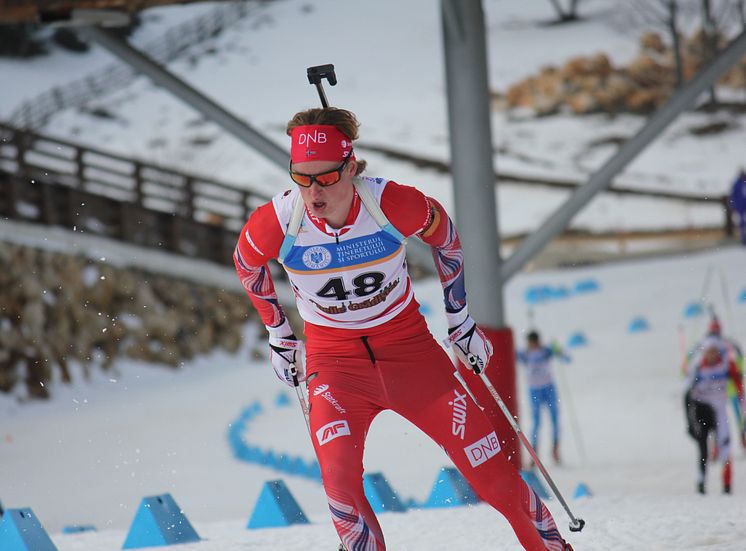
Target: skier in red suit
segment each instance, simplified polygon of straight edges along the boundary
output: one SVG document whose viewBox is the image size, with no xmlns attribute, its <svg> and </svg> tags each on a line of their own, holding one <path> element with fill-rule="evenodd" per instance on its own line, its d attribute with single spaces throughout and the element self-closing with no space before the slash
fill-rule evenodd
<svg viewBox="0 0 746 551">
<path fill-rule="evenodd" d="M 431 246 L 444 291 L 445 308 L 450 330 L 446 343 L 467 366 L 467 353 L 477 357 L 477 369 L 488 369 L 493 347 L 468 313 L 464 283 L 463 254 L 456 228 L 442 206 L 416 189 L 387 180 L 360 177 L 367 164 L 353 155 L 353 140 L 359 136 L 356 115 L 340 108 L 302 110 L 288 123 L 287 132 L 291 139 L 290 177 L 297 186 L 255 209 L 243 229 L 233 257 L 240 279 L 269 332 L 270 360 L 280 380 L 292 386 L 291 364 L 299 368 L 306 360 L 300 378 L 307 381 L 312 436 L 334 525 L 346 550 L 385 551 L 384 534 L 363 492 L 363 453 L 366 434 L 375 416 L 385 409 L 395 411 L 425 432 L 442 447 L 481 499 L 505 515 L 524 549 L 563 551 L 572 549 L 560 534 L 550 513 L 500 449 L 499 438 L 489 421 L 453 375 L 455 368 L 447 352 L 432 338 L 415 300 L 405 260 L 405 239 L 415 236 Z M 276 258 L 286 270 L 304 326 L 305 344 L 295 336 L 277 299 L 267 263 Z M 473 373 L 472 384 L 480 384 Z"/>
</svg>

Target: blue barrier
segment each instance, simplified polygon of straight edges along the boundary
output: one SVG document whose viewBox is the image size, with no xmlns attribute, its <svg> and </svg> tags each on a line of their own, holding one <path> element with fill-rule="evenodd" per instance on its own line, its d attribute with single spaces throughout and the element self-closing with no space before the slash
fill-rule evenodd
<svg viewBox="0 0 746 551">
<path fill-rule="evenodd" d="M 309 524 L 308 520 L 289 490 L 282 480 L 273 480 L 265 483 L 247 525 L 248 529 L 288 526 L 294 524 Z"/>
<path fill-rule="evenodd" d="M 697 302 L 691 302 L 685 306 L 683 313 L 684 318 L 692 318 L 697 317 L 702 315 L 704 311 L 701 303 Z"/>
<path fill-rule="evenodd" d="M 588 340 L 586 336 L 581 330 L 572 334 L 569 338 L 567 344 L 568 348 L 576 348 L 585 346 L 588 344 Z"/>
<path fill-rule="evenodd" d="M 551 288 L 551 292 L 550 296 L 554 299 L 562 299 L 567 298 L 571 295 L 571 291 L 567 287 L 563 286 L 559 286 L 557 287 Z"/>
<path fill-rule="evenodd" d="M 479 499 L 466 480 L 457 469 L 450 467 L 443 467 L 440 471 L 429 496 L 422 506 L 425 508 L 431 508 L 450 507 L 462 505 L 475 504 L 479 502 Z"/>
<path fill-rule="evenodd" d="M 552 298 L 552 288 L 547 285 L 538 285 L 527 288 L 523 297 L 528 304 L 539 304 L 547 301 Z"/>
<path fill-rule="evenodd" d="M 539 497 L 546 500 L 551 497 L 549 493 L 544 485 L 533 470 L 524 470 L 520 472 L 522 478 L 534 491 Z"/>
<path fill-rule="evenodd" d="M 229 424 L 227 432 L 227 438 L 234 457 L 245 462 L 258 464 L 278 471 L 283 473 L 297 475 L 318 482 L 322 480 L 320 467 L 315 459 L 307 464 L 302 458 L 282 453 L 278 453 L 270 449 L 264 449 L 259 446 L 244 442 L 244 436 L 249 421 L 262 412 L 262 405 L 256 401 L 243 409 L 237 420 Z"/>
<path fill-rule="evenodd" d="M 739 296 L 739 302 L 744 303 L 746 303 L 746 289 L 745 289 L 743 290 L 742 290 Z"/>
<path fill-rule="evenodd" d="M 364 474 L 363 480 L 364 492 L 374 512 L 378 513 L 390 511 L 395 512 L 405 512 L 406 508 L 402 501 L 387 481 L 381 472 Z"/>
<path fill-rule="evenodd" d="M 280 392 L 276 397 L 275 402 L 275 406 L 278 407 L 287 407 L 289 406 L 291 402 L 286 392 Z"/>
<path fill-rule="evenodd" d="M 306 472 L 305 475 L 307 478 L 321 482 L 322 480 L 322 475 L 319 463 L 315 458 L 310 463 Z"/>
<path fill-rule="evenodd" d="M 649 323 L 644 317 L 638 316 L 630 321 L 628 328 L 629 333 L 637 333 L 649 331 L 650 327 Z"/>
<path fill-rule="evenodd" d="M 199 536 L 170 494 L 166 493 L 162 495 L 143 497 L 122 548 L 129 549 L 185 543 L 200 541 Z"/>
<path fill-rule="evenodd" d="M 67 525 L 62 528 L 62 534 L 75 534 L 87 532 L 93 532 L 98 531 L 94 525 Z"/>
<path fill-rule="evenodd" d="M 29 507 L 20 509 L 9 509 L 4 511 L 0 525 L 0 548 L 4 551 L 57 551 L 56 547 L 43 527 L 33 512 Z"/>
<path fill-rule="evenodd" d="M 589 488 L 586 484 L 582 482 L 578 484 L 574 493 L 574 498 L 590 497 L 593 495 Z"/>
<path fill-rule="evenodd" d="M 592 292 L 599 291 L 600 287 L 599 283 L 594 279 L 586 279 L 576 282 L 574 288 L 575 292 L 579 294 Z"/>
</svg>

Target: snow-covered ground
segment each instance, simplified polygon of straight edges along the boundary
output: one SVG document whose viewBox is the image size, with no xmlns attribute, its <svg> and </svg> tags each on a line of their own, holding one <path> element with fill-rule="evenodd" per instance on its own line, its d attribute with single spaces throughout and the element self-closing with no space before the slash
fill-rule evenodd
<svg viewBox="0 0 746 551">
<path fill-rule="evenodd" d="M 685 434 L 679 368 L 683 348 L 704 332 L 704 319 L 684 320 L 682 310 L 700 297 L 706 279 L 705 301 L 716 304 L 727 333 L 745 339 L 746 305 L 736 300 L 746 285 L 746 255 L 736 248 L 674 258 L 520 275 L 509 283 L 506 296 L 507 316 L 519 343 L 532 321 L 548 337 L 564 343 L 574 331 L 585 331 L 590 345 L 572 350 L 573 364 L 557 367 L 562 402 L 565 465 L 549 469 L 565 496 L 571 498 L 577 483 L 585 482 L 596 495 L 569 504 L 588 523 L 583 533 L 568 536 L 579 550 L 742 549 L 746 544 L 746 463 L 744 450 L 736 447 L 734 496 L 720 495 L 717 465 L 710 474 L 708 496 L 694 495 L 695 445 Z M 251 361 L 248 351 L 257 337 L 249 326 L 244 348 L 238 355 L 213 354 L 171 371 L 131 362 L 118 362 L 113 371 L 67 387 L 54 385 L 49 403 L 20 404 L 12 397 L 0 396 L 0 499 L 5 507 L 31 506 L 62 551 L 106 551 L 120 548 L 142 496 L 171 492 L 204 540 L 183 550 L 334 549 L 336 540 L 320 485 L 298 477 L 282 475 L 312 522 L 310 526 L 251 531 L 244 529 L 264 481 L 282 476 L 275 471 L 234 459 L 226 433 L 245 407 L 258 399 L 265 407 L 244 436 L 267 447 L 312 459 L 312 451 L 300 411 L 265 362 Z M 449 159 L 438 5 L 427 0 L 322 2 L 286 0 L 265 4 L 260 11 L 200 48 L 196 63 L 178 59 L 168 67 L 285 147 L 284 123 L 293 112 L 318 103 L 304 73 L 307 66 L 333 62 L 340 85 L 326 88 L 331 103 L 357 111 L 363 124 L 361 144 L 393 146 L 428 158 Z M 57 115 L 43 131 L 273 193 L 289 186 L 286 175 L 142 78 L 128 87 L 98 101 L 116 116 L 108 121 L 70 110 Z M 580 5 L 585 21 L 560 27 L 540 25 L 553 15 L 548 1 L 485 0 L 491 88 L 500 91 L 548 63 L 562 64 L 570 56 L 606 51 L 617 65 L 632 59 L 642 28 L 619 26 L 613 0 L 586 0 Z M 508 173 L 581 180 L 613 151 L 589 145 L 600 139 L 631 135 L 643 122 L 639 117 L 571 117 L 564 115 L 540 119 L 494 113 L 495 165 Z M 733 131 L 694 139 L 687 129 L 702 123 L 704 114 L 686 114 L 618 178 L 623 186 L 712 195 L 723 194 L 743 160 L 744 118 L 732 115 Z M 391 550 L 518 549 L 508 524 L 485 505 L 442 510 L 418 510 L 380 515 Z M 401 495 L 423 501 L 446 459 L 439 449 L 395 416 L 384 414 L 373 424 L 366 453 L 366 469 L 382 472 Z M 606 196 L 595 199 L 574 221 L 573 227 L 609 230 L 691 226 L 722 221 L 720 210 Z M 24 65 L 0 59 L 0 116 L 6 116 L 21 100 L 105 64 L 108 54 L 95 50 L 82 57 L 59 53 Z M 505 185 L 499 191 L 499 220 L 504 233 L 530 231 L 567 196 L 566 192 Z M 371 173 L 413 184 L 450 206 L 453 195 L 450 177 L 367 152 Z M 529 310 L 523 299 L 526 289 L 541 284 L 570 288 L 588 277 L 599 281 L 600 291 L 552 301 Z M 439 283 L 426 280 L 415 285 L 434 335 L 444 334 Z M 166 8 L 159 12 L 184 21 L 206 5 Z M 626 326 L 637 315 L 646 316 L 652 328 L 647 333 L 629 334 Z M 64 525 L 91 523 L 99 532 L 62 536 Z M 83 244 L 115 262 L 131 252 Z M 565 534 L 568 520 L 555 499 L 548 503 Z M 287 393 L 292 407 L 274 407 L 279 392 Z M 60 249 L 76 238 L 59 234 Z M 213 140 L 197 151 L 189 142 Z M 36 237 L 24 232 L 30 243 L 55 236 Z M 546 459 L 546 441 L 539 448 Z"/>
<path fill-rule="evenodd" d="M 226 433 L 245 407 L 258 400 L 265 407 L 242 434 L 247 442 L 311 460 L 313 454 L 296 398 L 276 378 L 266 362 L 249 360 L 247 351 L 259 336 L 247 325 L 245 348 L 235 356 L 216 354 L 196 360 L 175 371 L 121 361 L 112 372 L 66 387 L 55 384 L 50 403 L 19 404 L 9 397 L 0 398 L 0 498 L 6 507 L 31 506 L 62 551 L 102 551 L 120 548 L 142 497 L 170 492 L 205 541 L 182 549 L 233 551 L 274 547 L 286 549 L 334 549 L 335 538 L 320 485 L 311 481 L 234 459 Z M 517 276 L 507 288 L 508 319 L 520 344 L 532 318 L 545 337 L 564 343 L 573 332 L 584 331 L 590 344 L 571 350 L 572 364 L 556 366 L 561 397 L 565 465 L 552 467 L 544 440 L 539 450 L 574 513 L 588 522 L 584 532 L 568 536 L 577 549 L 609 550 L 636 549 L 740 549 L 746 539 L 746 453 L 736 445 L 734 495 L 720 495 L 719 464 L 711 468 L 706 496 L 695 495 L 696 449 L 685 432 L 680 371 L 682 338 L 690 345 L 706 328 L 705 318 L 685 319 L 683 308 L 704 293 L 704 302 L 715 304 L 728 334 L 744 339 L 746 304 L 737 301 L 746 284 L 746 256 L 741 248 L 688 256 Z M 380 515 L 391 549 L 424 550 L 492 548 L 519 549 L 507 523 L 486 505 Z M 382 472 L 401 496 L 422 501 L 428 496 L 440 467 L 449 464 L 442 451 L 396 415 L 383 413 L 373 424 L 366 451 L 366 470 Z M 282 477 L 312 522 L 311 526 L 258 530 L 245 528 L 264 481 Z M 524 293 L 535 285 L 572 288 L 592 278 L 601 289 L 526 308 Z M 415 285 L 435 337 L 446 333 L 438 281 L 424 281 Z M 99 532 L 74 535 L 60 534 L 63 525 L 94 524 Z M 645 316 L 652 329 L 631 335 L 626 328 L 634 316 Z M 556 499 L 548 503 L 565 534 L 568 520 Z M 588 485 L 595 496 L 574 501 L 573 492 L 580 481 Z M 276 407 L 276 397 L 285 391 L 291 406 Z M 527 411 L 522 387 L 522 412 Z"/>
</svg>

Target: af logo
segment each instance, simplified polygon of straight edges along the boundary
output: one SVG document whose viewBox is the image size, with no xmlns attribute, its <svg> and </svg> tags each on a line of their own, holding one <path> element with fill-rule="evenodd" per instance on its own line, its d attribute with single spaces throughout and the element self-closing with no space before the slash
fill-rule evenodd
<svg viewBox="0 0 746 551">
<path fill-rule="evenodd" d="M 316 431 L 316 436 L 320 446 L 324 445 L 332 440 L 342 436 L 346 436 L 351 434 L 347 421 L 343 420 L 339 420 L 337 421 L 333 421 L 323 426 Z"/>
<path fill-rule="evenodd" d="M 331 254 L 326 248 L 319 246 L 315 246 L 307 249 L 302 256 L 302 260 L 304 265 L 312 269 L 322 269 L 329 265 L 332 259 Z"/>
</svg>

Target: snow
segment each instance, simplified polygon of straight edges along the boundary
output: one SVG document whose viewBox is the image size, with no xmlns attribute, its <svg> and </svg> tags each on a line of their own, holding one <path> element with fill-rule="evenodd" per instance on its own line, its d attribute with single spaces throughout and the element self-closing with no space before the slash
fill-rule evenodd
<svg viewBox="0 0 746 551">
<path fill-rule="evenodd" d="M 305 78 L 305 67 L 333 61 L 340 84 L 325 87 L 330 103 L 355 110 L 362 123 L 358 155 L 369 160 L 369 173 L 416 185 L 450 208 L 452 204 L 451 177 L 365 151 L 365 144 L 391 146 L 418 156 L 448 162 L 449 155 L 440 15 L 437 6 L 426 0 L 326 3 L 289 0 L 264 4 L 211 41 L 198 45 L 190 55 L 172 61 L 167 68 L 283 147 L 287 147 L 284 125 L 294 111 L 317 105 L 318 97 Z M 95 100 L 88 107 L 106 109 L 114 118 L 102 119 L 72 108 L 55 115 L 43 130 L 54 135 L 219 179 L 270 194 L 288 187 L 287 174 L 142 77 L 122 89 Z M 617 66 L 627 63 L 638 54 L 638 38 L 648 27 L 631 22 L 617 2 L 610 0 L 585 0 L 580 8 L 584 21 L 566 25 L 546 25 L 553 13 L 549 2 L 485 1 L 490 88 L 498 93 L 547 64 L 561 65 L 573 56 L 606 53 Z M 614 146 L 599 144 L 631 137 L 645 122 L 641 116 L 557 116 L 538 119 L 496 111 L 492 115 L 496 167 L 501 171 L 526 177 L 584 181 L 614 152 Z M 726 193 L 743 161 L 741 144 L 746 140 L 744 114 L 683 114 L 617 178 L 616 186 L 646 190 L 670 191 L 715 198 Z M 603 232 L 620 226 L 626 230 L 722 224 L 720 203 L 694 206 L 656 199 L 649 208 L 629 208 L 627 199 L 608 195 L 591 203 L 572 224 L 572 228 Z M 502 183 L 498 211 L 501 231 L 508 236 L 537 228 L 547 211 L 528 217 L 515 204 L 557 205 L 568 197 L 568 191 L 528 188 L 521 184 Z M 5 113 L 40 89 L 22 76 L 10 97 L 0 96 L 0 113 Z M 730 130 L 717 135 L 693 136 L 690 131 L 705 120 L 727 120 Z M 36 75 L 59 75 L 59 58 L 36 59 L 30 66 Z M 71 80 L 87 73 L 88 59 L 108 56 L 95 48 L 83 61 L 66 61 Z M 210 5 L 170 7 L 182 20 L 195 9 Z M 17 65 L 0 59 L 0 70 L 14 76 Z M 734 99 L 742 100 L 743 91 L 732 91 Z"/>
<path fill-rule="evenodd" d="M 226 434 L 243 409 L 258 399 L 266 408 L 244 435 L 251 442 L 311 459 L 313 453 L 295 396 L 278 382 L 266 363 L 249 358 L 258 334 L 247 325 L 244 347 L 236 356 L 217 352 L 169 370 L 131 361 L 117 361 L 111 371 L 84 378 L 82 366 L 74 366 L 74 385 L 51 384 L 52 401 L 20 404 L 16 396 L 0 396 L 0 498 L 6 508 L 31 506 L 61 551 L 102 551 L 120 548 L 142 496 L 171 493 L 204 540 L 183 550 L 335 549 L 336 538 L 319 483 L 236 460 Z M 578 550 L 740 549 L 746 539 L 746 453 L 734 447 L 734 496 L 720 495 L 718 464 L 710 469 L 707 496 L 695 495 L 696 449 L 685 433 L 682 403 L 681 352 L 704 332 L 704 318 L 684 319 L 684 306 L 698 300 L 716 305 L 727 334 L 744 339 L 746 305 L 736 299 L 746 288 L 746 258 L 741 248 L 721 249 L 678 257 L 521 274 L 506 287 L 507 319 L 519 344 L 534 323 L 546 338 L 565 343 L 576 330 L 587 334 L 588 347 L 572 349 L 573 363 L 556 366 L 563 423 L 565 464 L 552 466 L 544 439 L 538 449 L 573 511 L 588 522 L 582 534 L 569 534 L 564 510 L 554 498 L 548 503 L 562 531 Z M 416 185 L 451 208 L 454 194 L 450 177 L 364 150 L 364 144 L 393 146 L 419 156 L 445 161 L 449 158 L 439 9 L 427 0 L 321 3 L 287 0 L 269 3 L 200 49 L 203 54 L 170 63 L 169 68 L 286 148 L 285 121 L 296 110 L 317 105 L 316 93 L 305 80 L 305 67 L 333 61 L 340 85 L 326 89 L 332 103 L 356 110 L 362 122 L 361 149 L 373 173 Z M 288 187 L 287 175 L 142 78 L 97 102 L 116 116 L 108 121 L 72 109 L 58 114 L 43 132 L 271 193 Z M 499 92 L 548 63 L 560 64 L 572 56 L 605 51 L 617 65 L 633 59 L 642 27 L 620 25 L 613 0 L 585 0 L 580 7 L 587 20 L 563 27 L 542 24 L 553 15 L 549 2 L 485 1 L 491 87 Z M 632 135 L 645 121 L 635 116 L 574 118 L 567 115 L 538 119 L 495 112 L 492 119 L 498 169 L 524 176 L 582 181 L 614 152 L 612 147 L 591 144 Z M 744 115 L 730 115 L 728 133 L 695 138 L 688 130 L 712 118 L 692 112 L 682 116 L 618 178 L 618 186 L 715 196 L 725 193 L 743 159 Z M 507 522 L 485 505 L 439 510 L 417 510 L 379 515 L 391 550 L 518 549 Z M 393 414 L 382 414 L 373 425 L 366 450 L 366 470 L 382 472 L 401 496 L 425 500 L 446 457 L 439 448 Z M 172 269 L 174 274 L 227 288 L 239 288 L 234 274 L 224 268 L 94 238 L 83 233 L 0 221 L 0 239 L 105 258 L 106 262 Z M 572 227 L 603 231 L 689 227 L 723 222 L 720 206 L 687 205 L 654 199 L 605 195 L 595 199 L 574 221 Z M 8 115 L 19 102 L 49 88 L 81 77 L 112 60 L 96 48 L 82 58 L 61 52 L 23 64 L 1 59 L 0 116 Z M 567 191 L 502 183 L 498 189 L 499 223 L 503 235 L 531 231 L 569 195 Z M 282 477 L 312 522 L 309 526 L 248 531 L 245 527 L 263 482 Z M 209 10 L 213 3 L 148 10 L 154 20 L 140 29 L 133 42 L 140 46 L 167 28 Z M 601 290 L 527 307 L 524 292 L 536 284 L 572 288 L 587 278 L 598 281 Z M 421 281 L 414 286 L 436 338 L 446 333 L 438 281 Z M 68 536 L 60 530 L 71 524 L 94 524 L 99 531 Z M 630 334 L 627 326 L 638 315 L 648 319 L 650 331 Z M 583 481 L 594 497 L 572 500 L 574 488 Z M 279 392 L 287 393 L 292 405 L 281 409 L 273 404 Z M 197 150 L 191 142 L 204 137 L 213 141 Z M 525 389 L 520 392 L 523 419 L 527 413 Z"/>
<path fill-rule="evenodd" d="M 120 360 L 110 373 L 94 373 L 87 382 L 78 373 L 72 386 L 53 383 L 51 402 L 20 404 L 11 397 L 0 397 L 1 497 L 6 508 L 31 506 L 61 551 L 96 551 L 120 548 L 142 497 L 170 492 L 205 541 L 184 545 L 182 549 L 233 551 L 279 546 L 284 549 L 333 549 L 336 540 L 319 483 L 236 460 L 232 455 L 226 431 L 245 408 L 257 400 L 265 407 L 242 435 L 246 441 L 311 460 L 313 453 L 297 401 L 264 362 L 250 360 L 248 351 L 260 336 L 248 325 L 244 347 L 237 355 L 215 353 L 171 370 Z M 561 528 L 577 549 L 737 549 L 746 536 L 746 454 L 740 446 L 734 446 L 734 496 L 720 495 L 719 464 L 710 467 L 707 496 L 695 495 L 696 448 L 685 432 L 682 399 L 680 337 L 691 345 L 707 326 L 704 318 L 684 319 L 684 306 L 699 299 L 708 270 L 711 274 L 702 300 L 718 309 L 727 334 L 742 336 L 746 320 L 746 305 L 736 300 L 746 283 L 746 258 L 740 248 L 729 248 L 696 255 L 519 275 L 506 290 L 507 318 L 520 344 L 532 318 L 545 337 L 564 344 L 574 331 L 584 331 L 589 346 L 570 350 L 572 364 L 555 366 L 560 392 L 565 464 L 554 467 L 547 454 L 548 442 L 540 440 L 540 454 L 574 514 L 585 519 L 588 526 L 579 534 L 569 534 L 565 513 L 555 498 L 547 502 Z M 507 523 L 486 505 L 379 515 L 391 549 L 519 548 Z M 366 448 L 366 470 L 382 472 L 401 497 L 426 499 L 441 467 L 449 463 L 441 450 L 402 419 L 384 412 L 373 424 Z M 256 530 L 245 528 L 264 481 L 282 478 L 312 522 L 309 526 Z M 427 280 L 414 285 L 435 337 L 446 335 L 439 282 Z M 528 289 L 539 284 L 571 289 L 587 279 L 598 282 L 599 291 L 573 294 L 528 308 L 523 297 Z M 651 327 L 648 332 L 629 334 L 626 327 L 635 316 L 645 316 Z M 99 531 L 74 535 L 60 534 L 63 525 L 94 524 Z M 594 494 L 591 498 L 571 499 L 577 484 L 586 483 Z M 274 400 L 284 391 L 291 400 L 289 407 L 277 407 Z M 524 419 L 526 415 L 525 388 L 520 393 Z"/>
</svg>

